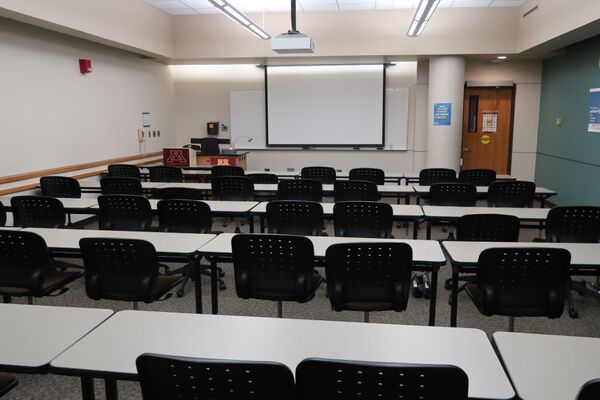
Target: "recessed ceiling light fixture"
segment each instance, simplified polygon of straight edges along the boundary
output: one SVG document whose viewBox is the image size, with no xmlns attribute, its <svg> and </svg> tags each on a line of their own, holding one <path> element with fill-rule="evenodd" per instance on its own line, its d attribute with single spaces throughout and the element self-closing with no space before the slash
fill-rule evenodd
<svg viewBox="0 0 600 400">
<path fill-rule="evenodd" d="M 502 56 L 497 56 L 497 59 L 500 60 L 506 60 L 507 58 L 507 56 L 501 55 Z"/>
<path fill-rule="evenodd" d="M 239 11 L 225 0 L 207 0 L 211 3 L 224 14 L 233 20 L 238 23 L 251 32 L 251 33 L 260 38 L 266 40 L 271 38 L 271 36 L 249 19 L 245 15 Z"/>
<path fill-rule="evenodd" d="M 413 17 L 413 20 L 408 31 L 408 36 L 415 37 L 420 35 L 423 31 L 427 23 L 433 14 L 438 5 L 441 0 L 420 0 L 420 2 Z"/>
</svg>

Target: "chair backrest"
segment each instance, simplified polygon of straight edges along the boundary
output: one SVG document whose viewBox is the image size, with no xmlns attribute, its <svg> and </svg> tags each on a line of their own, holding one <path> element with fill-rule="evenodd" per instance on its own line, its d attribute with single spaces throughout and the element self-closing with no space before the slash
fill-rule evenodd
<svg viewBox="0 0 600 400">
<path fill-rule="evenodd" d="M 213 166 L 211 169 L 211 177 L 232 176 L 244 176 L 245 172 L 243 168 L 238 166 L 229 166 L 224 165 L 220 166 Z"/>
<path fill-rule="evenodd" d="M 389 243 L 366 242 L 362 243 L 351 243 L 335 244 L 328 247 L 326 253 L 326 270 L 327 290 L 332 307 L 335 311 L 352 310 L 372 311 L 385 310 L 404 311 L 407 305 L 410 291 L 410 285 L 412 262 L 412 249 L 407 243 Z"/>
<path fill-rule="evenodd" d="M 335 236 L 365 237 L 376 238 L 390 238 L 392 235 L 393 221 L 393 210 L 390 204 L 385 203 L 371 202 L 350 201 L 336 203 L 333 207 Z"/>
<path fill-rule="evenodd" d="M 459 219 L 456 232 L 457 241 L 487 241 L 510 242 L 518 242 L 520 227 L 520 221 L 518 217 L 510 215 L 492 214 L 472 214 L 463 216 Z"/>
<path fill-rule="evenodd" d="M 62 202 L 56 198 L 40 196 L 15 196 L 11 198 L 11 204 L 14 221 L 12 225 L 23 227 L 52 228 L 61 228 L 65 227 L 66 221 L 66 213 Z"/>
<path fill-rule="evenodd" d="M 153 196 L 163 199 L 177 199 L 198 200 L 203 200 L 203 195 L 201 191 L 197 189 L 190 188 L 176 187 L 170 187 L 162 189 L 156 189 Z"/>
<path fill-rule="evenodd" d="M 308 179 L 292 179 L 288 180 L 283 180 L 278 183 L 276 198 L 279 200 L 297 200 L 321 202 L 323 197 L 323 190 L 322 183 L 316 180 Z"/>
<path fill-rule="evenodd" d="M 378 201 L 378 189 L 375 183 L 367 181 L 345 180 L 341 180 L 334 183 L 334 196 L 335 202 L 346 201 Z"/>
<path fill-rule="evenodd" d="M 303 236 L 274 235 L 266 234 L 239 234 L 232 237 L 232 248 L 236 290 L 238 296 L 245 299 L 253 298 L 283 301 L 296 301 L 302 303 L 310 299 L 313 277 L 313 269 L 314 249 L 311 241 Z"/>
<path fill-rule="evenodd" d="M 431 205 L 438 206 L 475 206 L 477 199 L 477 189 L 475 185 L 463 183 L 435 183 L 430 186 L 429 195 L 429 201 Z"/>
<path fill-rule="evenodd" d="M 46 243 L 42 237 L 32 232 L 22 231 L 0 230 L 0 287 L 9 288 L 20 288 L 28 291 L 34 296 L 40 296 L 51 259 L 49 253 Z"/>
<path fill-rule="evenodd" d="M 278 176 L 274 174 L 268 173 L 254 173 L 253 174 L 249 174 L 245 175 L 247 176 L 251 179 L 254 184 L 277 184 L 279 181 Z"/>
<path fill-rule="evenodd" d="M 150 203 L 147 199 L 141 196 L 119 195 L 103 195 L 98 197 L 98 203 L 100 211 L 99 216 L 99 225 L 101 230 L 148 231 L 151 229 L 152 219 L 153 214 Z"/>
<path fill-rule="evenodd" d="M 85 287 L 88 297 L 95 300 L 106 299 L 129 301 L 141 301 L 149 303 L 153 300 L 153 292 L 158 276 L 158 261 L 155 248 L 152 243 L 142 240 L 132 239 L 100 238 L 82 238 L 79 243 L 85 268 Z"/>
<path fill-rule="evenodd" d="M 488 206 L 493 207 L 531 207 L 535 197 L 536 186 L 534 182 L 520 181 L 496 181 L 489 185 L 487 198 Z"/>
<path fill-rule="evenodd" d="M 600 379 L 594 379 L 587 382 L 583 385 L 576 398 L 576 400 L 596 400 L 600 399 Z"/>
<path fill-rule="evenodd" d="M 600 207 L 586 206 L 559 206 L 551 209 L 548 213 L 545 230 L 546 234 L 546 240 L 553 242 L 573 242 L 596 243 L 600 242 Z"/>
<path fill-rule="evenodd" d="M 164 232 L 197 233 L 209 233 L 212 228 L 212 218 L 210 206 L 206 203 L 200 201 L 173 199 L 171 200 L 162 200 L 158 202 L 157 207 L 159 225 L 159 229 Z"/>
<path fill-rule="evenodd" d="M 333 184 L 336 179 L 336 173 L 335 169 L 331 167 L 317 166 L 311 166 L 302 168 L 301 173 L 301 179 L 311 179 L 319 181 L 324 184 Z"/>
<path fill-rule="evenodd" d="M 134 178 L 128 177 L 107 177 L 100 180 L 102 194 L 107 195 L 134 195 L 143 196 L 143 189 L 141 184 L 139 180 Z"/>
<path fill-rule="evenodd" d="M 277 234 L 316 236 L 321 235 L 324 224 L 323 208 L 320 203 L 315 202 L 290 200 L 292 201 L 272 201 L 267 204 L 266 213 L 268 229 L 269 233 Z"/>
<path fill-rule="evenodd" d="M 0 200 L 0 227 L 5 226 L 7 217 L 7 214 L 4 206 L 2 202 Z"/>
<path fill-rule="evenodd" d="M 182 170 L 179 168 L 168 166 L 154 166 L 149 168 L 149 173 L 150 181 L 155 182 L 183 182 L 184 179 Z"/>
<path fill-rule="evenodd" d="M 458 177 L 458 181 L 462 183 L 468 183 L 473 184 L 477 186 L 488 186 L 496 180 L 496 171 L 489 169 L 469 169 L 469 170 L 461 170 Z"/>
<path fill-rule="evenodd" d="M 354 168 L 349 171 L 349 180 L 359 180 L 372 182 L 378 185 L 383 185 L 385 182 L 385 174 L 382 169 L 374 168 Z"/>
<path fill-rule="evenodd" d="M 481 313 L 488 316 L 492 315 L 521 316 L 545 316 L 549 318 L 556 318 L 562 315 L 570 263 L 570 254 L 567 250 L 558 248 L 490 248 L 481 252 L 478 261 L 477 273 L 478 301 Z"/>
<path fill-rule="evenodd" d="M 311 358 L 301 361 L 296 369 L 296 386 L 298 393 L 298 400 L 329 399 L 333 400 L 376 399 L 402 399 L 411 400 L 415 399 L 436 400 L 468 400 L 468 377 L 463 370 L 455 366 L 446 365 L 404 364 L 333 360 Z"/>
<path fill-rule="evenodd" d="M 143 399 L 147 400 L 184 399 L 218 399 L 237 400 L 260 399 L 295 399 L 294 377 L 289 368 L 281 364 L 272 362 L 257 362 L 190 358 L 152 354 L 141 354 L 136 361 Z"/>
<path fill-rule="evenodd" d="M 222 176 L 220 177 L 215 177 L 211 180 L 212 196 L 214 200 L 231 201 L 250 201 L 254 200 L 254 186 L 250 178 L 243 176 Z"/>
<path fill-rule="evenodd" d="M 204 154 L 220 154 L 219 141 L 217 138 L 205 137 L 206 138 L 201 138 L 200 142 L 201 148 L 201 153 Z"/>
<path fill-rule="evenodd" d="M 81 189 L 78 180 L 70 177 L 60 176 L 45 176 L 40 178 L 40 187 L 44 196 L 64 198 L 81 198 Z"/>
<path fill-rule="evenodd" d="M 456 175 L 456 171 L 452 169 L 442 168 L 428 168 L 420 171 L 419 176 L 419 185 L 425 186 L 429 186 L 433 184 L 438 183 L 456 182 L 457 178 Z"/>
<path fill-rule="evenodd" d="M 126 177 L 133 178 L 138 180 L 142 179 L 141 178 L 140 168 L 134 165 L 126 164 L 113 164 L 108 166 L 108 172 L 110 177 Z"/>
</svg>

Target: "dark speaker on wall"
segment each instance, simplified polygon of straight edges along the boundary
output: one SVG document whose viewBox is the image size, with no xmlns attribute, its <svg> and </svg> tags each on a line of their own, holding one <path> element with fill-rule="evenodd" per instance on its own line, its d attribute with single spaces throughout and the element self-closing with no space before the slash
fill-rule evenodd
<svg viewBox="0 0 600 400">
<path fill-rule="evenodd" d="M 210 135 L 218 135 L 219 133 L 219 123 L 218 121 L 215 121 L 211 122 L 207 122 L 207 134 Z"/>
</svg>

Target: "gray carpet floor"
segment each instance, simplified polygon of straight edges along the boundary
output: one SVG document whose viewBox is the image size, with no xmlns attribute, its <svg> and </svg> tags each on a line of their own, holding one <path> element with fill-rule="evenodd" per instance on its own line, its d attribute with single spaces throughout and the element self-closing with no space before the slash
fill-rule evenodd
<svg viewBox="0 0 600 400">
<path fill-rule="evenodd" d="M 521 332 L 593 337 L 600 335 L 600 301 L 589 296 L 584 297 L 574 294 L 577 308 L 580 314 L 578 319 L 571 319 L 566 311 L 561 318 L 553 320 L 542 318 L 522 318 L 516 320 L 515 330 Z M 52 399 L 73 400 L 81 398 L 79 378 L 51 375 L 26 375 L 18 374 L 19 386 L 6 396 L 6 400 L 33 400 Z M 226 274 L 227 289 L 219 293 L 220 314 L 271 317 L 276 317 L 277 310 L 275 302 L 240 299 L 236 297 L 231 264 L 220 264 Z M 288 303 L 284 305 L 283 312 L 285 318 L 349 321 L 363 321 L 363 314 L 359 312 L 333 312 L 325 293 L 325 286 L 322 286 L 313 300 L 307 304 Z M 83 280 L 72 283 L 68 292 L 58 297 L 35 299 L 35 304 L 100 308 L 108 308 L 117 311 L 131 308 L 132 304 L 112 301 L 95 301 L 88 299 L 84 291 Z M 502 317 L 486 317 L 481 315 L 472 304 L 465 293 L 460 293 L 459 298 L 458 326 L 482 329 L 490 336 L 493 332 L 507 330 L 509 319 Z M 428 321 L 429 300 L 410 298 L 407 311 L 402 313 L 388 312 L 371 313 L 371 323 L 426 325 Z M 186 287 L 186 294 L 181 298 L 172 297 L 171 299 L 151 304 L 140 304 L 140 310 L 149 310 L 194 313 L 194 301 L 193 284 Z M 448 304 L 449 292 L 444 289 L 443 282 L 450 277 L 450 268 L 448 264 L 440 270 L 437 305 L 436 326 L 449 326 L 450 308 Z M 121 399 L 142 399 L 137 382 L 125 382 L 119 381 L 119 394 Z M 210 312 L 210 289 L 208 277 L 203 277 L 203 300 L 205 312 Z M 538 230 L 530 229 L 521 231 L 521 241 L 529 241 L 540 234 Z M 216 220 L 214 228 L 225 231 L 233 231 L 235 224 L 231 222 L 224 228 L 221 220 Z M 97 399 L 104 399 L 104 389 L 102 381 L 96 381 Z M 407 234 L 406 228 L 394 227 L 395 238 L 405 238 Z M 445 239 L 448 234 L 440 229 L 434 228 L 433 239 Z M 424 225 L 420 232 L 420 238 L 425 238 Z M 23 299 L 16 299 L 16 303 L 24 303 Z M 328 224 L 327 229 L 332 234 L 332 227 Z M 92 224 L 88 228 L 95 229 L 96 225 Z M 242 230 L 248 230 L 246 225 Z"/>
</svg>

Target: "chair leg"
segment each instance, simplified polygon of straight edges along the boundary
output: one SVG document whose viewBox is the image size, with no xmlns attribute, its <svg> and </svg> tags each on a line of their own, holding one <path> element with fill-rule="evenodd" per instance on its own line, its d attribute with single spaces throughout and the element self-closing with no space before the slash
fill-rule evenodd
<svg viewBox="0 0 600 400">
<path fill-rule="evenodd" d="M 9 295 L 3 295 L 3 303 L 11 303 L 12 301 L 12 297 Z"/>
<path fill-rule="evenodd" d="M 33 305 L 33 298 L 32 296 L 28 296 L 27 299 L 27 301 L 29 305 Z"/>
<path fill-rule="evenodd" d="M 369 323 L 369 312 L 364 312 L 364 321 L 365 323 Z"/>
<path fill-rule="evenodd" d="M 138 302 L 133 302 L 133 310 L 139 310 L 139 307 Z"/>
<path fill-rule="evenodd" d="M 282 318 L 282 301 L 278 301 L 277 304 L 277 306 L 278 318 Z"/>
<path fill-rule="evenodd" d="M 509 329 L 508 327 L 509 332 L 514 332 L 515 317 L 509 317 Z"/>
<path fill-rule="evenodd" d="M 574 319 L 578 318 L 578 312 L 575 307 L 572 291 L 574 290 L 573 286 L 573 282 L 572 278 L 569 278 L 567 285 L 567 290 L 566 295 L 567 299 L 569 316 Z"/>
</svg>

